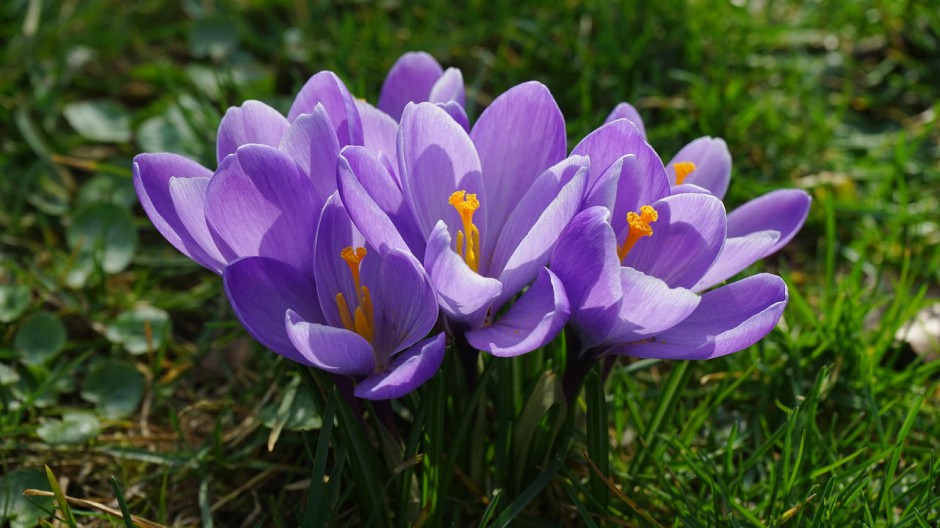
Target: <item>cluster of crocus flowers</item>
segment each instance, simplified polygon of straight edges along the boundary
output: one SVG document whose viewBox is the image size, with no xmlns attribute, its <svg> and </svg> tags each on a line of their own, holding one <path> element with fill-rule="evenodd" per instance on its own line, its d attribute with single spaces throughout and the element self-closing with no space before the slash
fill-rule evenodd
<svg viewBox="0 0 940 528">
<path fill-rule="evenodd" d="M 401 397 L 431 378 L 441 366 L 449 340 L 499 357 L 520 356 L 547 344 L 569 325 L 569 368 L 575 373 L 607 354 L 700 360 L 748 347 L 774 327 L 787 301 L 786 285 L 777 276 L 759 275 L 705 292 L 786 243 L 798 231 L 808 211 L 809 197 L 800 191 L 777 191 L 727 214 L 721 201 L 730 177 L 730 157 L 723 141 L 707 138 L 694 141 L 665 166 L 645 139 L 642 121 L 630 105 L 618 106 L 605 124 L 568 152 L 564 118 L 547 87 L 535 82 L 520 84 L 497 97 L 472 126 L 465 112 L 463 79 L 458 69 L 445 70 L 426 53 L 408 53 L 392 66 L 376 107 L 353 97 L 333 72 L 319 72 L 302 88 L 286 117 L 261 102 L 250 101 L 228 111 L 220 124 L 217 147 L 218 167 L 214 171 L 174 154 L 141 154 L 134 160 L 134 180 L 142 206 L 158 230 L 181 252 L 223 277 L 226 294 L 242 325 L 264 346 L 294 361 L 355 380 L 355 395 L 372 400 Z"/>
</svg>

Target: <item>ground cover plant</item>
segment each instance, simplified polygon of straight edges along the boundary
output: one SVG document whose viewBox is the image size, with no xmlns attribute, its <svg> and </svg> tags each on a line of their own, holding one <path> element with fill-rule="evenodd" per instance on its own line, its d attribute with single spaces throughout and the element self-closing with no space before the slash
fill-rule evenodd
<svg viewBox="0 0 940 528">
<path fill-rule="evenodd" d="M 840 4 L 675 2 L 546 7 L 538 3 L 479 3 L 460 10 L 446 3 L 312 6 L 291 2 L 180 3 L 32 2 L 3 6 L 4 70 L 0 77 L 2 270 L 0 274 L 1 522 L 26 527 L 54 515 L 67 524 L 121 524 L 131 514 L 165 525 L 413 524 L 696 526 L 933 526 L 940 517 L 937 458 L 939 361 L 898 332 L 938 295 L 938 58 L 940 20 L 929 2 Z M 557 407 L 533 397 L 558 384 L 550 375 L 566 351 L 550 348 L 515 363 L 485 359 L 477 390 L 459 385 L 459 362 L 449 361 L 425 387 L 390 407 L 391 421 L 375 406 L 360 425 L 323 380 L 264 350 L 238 326 L 217 278 L 175 252 L 150 225 L 135 199 L 130 160 L 139 151 L 173 151 L 214 167 L 216 129 L 226 107 L 257 98 L 286 113 L 293 95 L 313 72 L 330 68 L 373 103 L 387 69 L 403 52 L 422 48 L 465 74 L 468 114 L 475 120 L 496 95 L 523 81 L 536 79 L 550 88 L 565 116 L 570 148 L 624 99 L 634 103 L 645 122 L 648 139 L 665 159 L 702 134 L 725 138 L 735 162 L 726 202 L 730 208 L 774 189 L 799 186 L 815 199 L 806 225 L 788 247 L 749 270 L 780 274 L 790 286 L 790 303 L 777 330 L 749 350 L 703 363 L 619 359 L 603 382 L 600 367 L 586 374 L 585 389 L 566 414 L 573 423 L 556 435 Z M 92 502 L 21 495 L 29 487 Z"/>
</svg>

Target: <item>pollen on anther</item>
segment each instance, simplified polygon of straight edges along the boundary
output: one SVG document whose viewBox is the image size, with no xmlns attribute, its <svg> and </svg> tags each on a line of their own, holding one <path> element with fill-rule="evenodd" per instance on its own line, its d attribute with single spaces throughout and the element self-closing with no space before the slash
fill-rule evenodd
<svg viewBox="0 0 940 528">
<path fill-rule="evenodd" d="M 479 208 L 480 204 L 476 194 L 468 193 L 462 189 L 451 194 L 449 200 L 449 204 L 453 206 L 462 215 L 468 213 L 472 213 Z"/>
<path fill-rule="evenodd" d="M 354 247 L 350 246 L 341 250 L 340 256 L 348 265 L 353 266 L 353 265 L 358 266 L 361 262 L 367 253 L 366 247 Z"/>
<path fill-rule="evenodd" d="M 652 236 L 653 230 L 650 224 L 658 220 L 658 213 L 651 205 L 645 205 L 640 208 L 640 213 L 633 212 L 629 212 L 626 218 L 629 230 L 626 238 L 623 243 L 618 249 L 618 257 L 622 261 L 637 242 L 644 237 Z"/>
<path fill-rule="evenodd" d="M 696 165 L 692 162 L 678 162 L 673 164 L 674 169 L 676 174 L 676 185 L 681 185 L 684 181 L 687 176 L 696 170 Z"/>
</svg>

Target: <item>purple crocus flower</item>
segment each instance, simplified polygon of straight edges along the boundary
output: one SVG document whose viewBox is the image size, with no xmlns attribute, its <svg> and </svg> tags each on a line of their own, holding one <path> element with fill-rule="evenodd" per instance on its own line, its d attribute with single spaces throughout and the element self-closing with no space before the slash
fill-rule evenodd
<svg viewBox="0 0 940 528">
<path fill-rule="evenodd" d="M 397 139 L 397 152 L 400 188 L 391 173 L 365 149 L 350 147 L 343 149 L 339 172 L 339 191 L 351 217 L 371 246 L 404 250 L 422 257 L 452 334 L 465 336 L 471 346 L 498 356 L 515 356 L 535 349 L 553 339 L 568 318 L 568 302 L 559 279 L 545 267 L 558 235 L 579 208 L 586 184 L 587 159 L 576 155 L 566 159 L 564 120 L 548 89 L 532 81 L 518 86 L 499 96 L 481 116 L 469 134 L 443 109 L 430 103 L 406 105 Z M 528 285 L 528 289 L 499 319 L 495 314 Z"/>
<path fill-rule="evenodd" d="M 317 291 L 318 269 L 315 264 L 315 236 L 321 211 L 336 211 L 336 169 L 341 147 L 356 145 L 382 156 L 386 131 L 397 136 L 398 123 L 382 112 L 354 99 L 343 84 L 331 71 L 315 74 L 298 94 L 286 117 L 257 100 L 228 110 L 220 125 L 217 146 L 218 169 L 214 172 L 183 157 L 167 153 L 138 155 L 134 162 L 134 182 L 143 207 L 159 231 L 178 249 L 205 267 L 223 275 L 230 300 L 244 327 L 265 346 L 291 360 L 360 379 L 356 394 L 364 398 L 381 399 L 403 395 L 430 377 L 438 368 L 443 351 L 443 335 L 419 342 L 437 319 L 436 300 L 425 273 L 412 255 L 394 251 L 374 251 L 363 245 L 353 245 L 351 251 L 363 267 L 360 293 L 371 288 L 373 300 L 382 297 L 381 308 L 366 312 L 355 292 L 345 297 L 349 319 L 337 321 L 336 299 L 327 316 L 322 311 Z M 406 54 L 390 73 L 382 94 L 391 101 L 436 98 L 443 108 L 458 116 L 462 113 L 463 87 L 459 71 L 440 72 L 432 90 L 422 93 L 429 62 L 441 69 L 427 54 Z M 350 341 L 340 357 L 311 353 L 311 342 L 296 338 L 300 331 Z M 402 293 L 389 288 L 392 283 L 409 288 L 409 294 L 422 291 L 431 293 L 410 298 L 411 304 L 394 301 Z M 363 341 L 368 343 L 372 370 L 366 374 Z M 323 287 L 332 289 L 336 281 L 326 280 Z M 358 367 L 343 364 L 345 360 L 357 361 Z M 369 256 L 357 257 L 360 246 Z M 405 309 L 399 317 L 392 312 Z"/>
<path fill-rule="evenodd" d="M 185 157 L 170 153 L 147 153 L 136 156 L 133 165 L 134 185 L 143 208 L 155 226 L 174 247 L 208 269 L 220 274 L 223 266 L 237 257 L 256 255 L 279 257 L 282 250 L 274 241 L 284 239 L 289 230 L 296 234 L 298 228 L 308 228 L 329 195 L 336 190 L 336 161 L 340 148 L 350 145 L 364 145 L 380 156 L 394 151 L 397 122 L 386 114 L 353 97 L 340 79 L 333 72 L 323 71 L 311 77 L 297 95 L 286 117 L 264 103 L 252 100 L 227 111 L 219 126 L 216 151 L 219 168 L 215 172 Z M 254 188 L 253 198 L 242 199 L 242 206 L 233 211 L 227 200 L 238 198 L 227 192 L 219 198 L 218 186 L 209 184 L 221 174 L 242 170 L 241 163 L 225 160 L 247 145 L 261 145 L 275 148 L 293 159 L 310 182 L 300 184 L 299 196 L 315 195 L 315 199 L 301 204 L 308 212 L 303 227 L 282 220 L 267 226 L 278 232 L 258 233 L 264 223 L 256 221 L 258 212 L 247 201 L 265 201 Z M 448 107 L 459 106 L 453 113 L 460 114 L 464 100 L 462 78 L 458 70 L 441 71 L 441 67 L 427 54 L 411 53 L 403 56 L 389 74 L 382 92 L 381 106 L 392 113 L 401 101 L 433 99 Z M 258 239 L 247 246 L 241 241 L 232 246 L 220 233 L 210 216 L 228 225 L 227 231 L 237 231 L 239 223 L 247 223 Z M 273 175 L 272 185 L 286 185 L 285 190 L 293 188 L 294 169 L 288 169 L 289 176 Z M 264 215 L 269 219 L 282 204 L 275 199 Z M 297 252 L 306 251 L 312 242 L 296 247 Z M 226 218 L 220 218 L 210 210 L 222 211 Z M 264 172 L 264 167 L 255 165 L 254 169 Z M 277 165 L 291 165 L 283 159 Z M 247 219 L 234 213 L 248 213 Z M 268 240 L 261 245 L 261 236 Z"/>
<path fill-rule="evenodd" d="M 754 262 L 774 253 L 786 245 L 801 228 L 808 213 L 811 200 L 807 193 L 798 189 L 779 189 L 745 203 L 728 214 L 728 238 L 725 248 L 696 289 L 702 290 L 732 277 Z M 684 146 L 665 166 L 672 194 L 689 193 L 709 193 L 723 200 L 730 182 L 732 159 L 725 141 L 719 138 L 701 137 Z M 604 121 L 607 125 L 619 119 L 627 119 L 635 125 L 639 133 L 638 139 L 646 140 L 643 121 L 638 112 L 629 103 L 620 103 Z M 614 128 L 601 133 L 600 128 L 596 133 L 602 136 L 618 136 Z M 607 155 L 614 156 L 621 153 L 615 149 Z M 628 127 L 617 127 L 622 131 Z M 600 143 L 598 137 L 593 142 Z"/>
<path fill-rule="evenodd" d="M 443 358 L 445 343 L 443 332 L 426 338 L 438 318 L 437 300 L 424 269 L 409 252 L 393 249 L 382 252 L 368 245 L 352 224 L 338 196 L 333 194 L 324 206 L 316 234 L 315 283 L 294 267 L 272 258 L 247 257 L 236 260 L 224 268 L 223 277 L 228 298 L 241 323 L 262 344 L 294 361 L 319 368 L 330 373 L 352 377 L 358 381 L 354 393 L 357 397 L 378 400 L 400 397 L 417 388 L 436 373 Z"/>
<path fill-rule="evenodd" d="M 736 236 L 720 199 L 709 193 L 675 193 L 657 153 L 645 141 L 640 130 L 629 119 L 617 119 L 603 126 L 575 147 L 574 152 L 590 157 L 593 185 L 586 199 L 587 209 L 578 214 L 564 231 L 553 253 L 551 268 L 563 282 L 571 305 L 571 326 L 579 355 L 574 361 L 575 382 L 568 384 L 569 393 L 581 382 L 577 378 L 596 357 L 614 354 L 670 359 L 707 359 L 734 352 L 755 343 L 775 326 L 787 302 L 787 285 L 777 276 L 761 274 L 697 295 L 731 275 L 712 272 L 717 266 L 740 271 L 764 255 L 747 249 L 749 244 L 735 245 Z M 734 229 L 748 237 L 758 232 L 777 243 L 791 238 L 807 215 L 808 199 L 794 203 L 768 195 L 775 205 L 774 212 L 781 217 L 737 217 Z"/>
</svg>

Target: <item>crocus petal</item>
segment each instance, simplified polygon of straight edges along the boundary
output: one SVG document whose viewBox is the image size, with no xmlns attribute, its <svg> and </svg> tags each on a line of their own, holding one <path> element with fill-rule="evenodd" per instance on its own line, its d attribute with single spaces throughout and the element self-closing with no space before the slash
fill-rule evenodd
<svg viewBox="0 0 940 528">
<path fill-rule="evenodd" d="M 509 218 L 495 256 L 500 259 L 499 268 L 495 264 L 490 271 L 503 283 L 503 290 L 496 306 L 500 306 L 534 279 L 540 267 L 548 264 L 552 250 L 560 235 L 573 217 L 579 212 L 587 178 L 587 159 L 579 157 L 572 157 L 548 170 L 547 174 L 558 172 L 559 184 L 567 180 L 560 191 L 537 196 L 540 191 L 539 186 L 534 186 Z M 504 265 L 501 253 L 510 253 Z M 544 203 L 547 198 L 552 201 Z"/>
<path fill-rule="evenodd" d="M 316 300 L 316 291 L 314 285 L 293 267 L 277 260 L 264 257 L 246 257 L 233 262 L 223 269 L 224 289 L 235 314 L 245 329 L 262 345 L 296 362 L 308 365 L 313 364 L 297 351 L 290 340 L 284 322 L 285 314 L 290 308 L 307 321 L 319 322 L 323 320 L 319 305 Z"/>
<path fill-rule="evenodd" d="M 287 119 L 276 110 L 261 102 L 249 100 L 241 106 L 228 108 L 220 123 L 217 138 L 217 160 L 220 164 L 224 158 L 236 151 L 238 147 L 248 144 L 260 144 L 270 146 L 277 146 L 289 125 Z"/>
<path fill-rule="evenodd" d="M 432 56 L 424 52 L 409 52 L 401 56 L 391 68 L 383 84 L 377 107 L 399 122 L 405 108 L 409 102 L 424 102 L 429 101 L 429 97 L 435 84 L 443 74 L 443 69 Z"/>
<path fill-rule="evenodd" d="M 448 68 L 434 84 L 428 97 L 428 101 L 434 103 L 445 103 L 454 102 L 463 107 L 465 104 L 465 92 L 464 81 L 461 70 L 454 68 Z"/>
<path fill-rule="evenodd" d="M 399 134 L 399 163 L 404 197 L 412 208 L 422 233 L 427 237 L 439 219 L 446 219 L 449 225 L 460 226 L 460 215 L 447 201 L 454 191 L 462 190 L 476 194 L 481 204 L 474 217 L 474 222 L 480 231 L 481 243 L 485 248 L 487 202 L 483 190 L 480 161 L 475 148 L 466 132 L 445 112 L 433 103 L 410 104 L 403 112 Z"/>
<path fill-rule="evenodd" d="M 500 357 L 511 357 L 531 352 L 552 340 L 565 325 L 570 315 L 570 306 L 560 279 L 546 268 L 542 268 L 535 281 L 523 295 L 512 305 L 508 312 L 497 321 L 493 325 L 470 331 L 465 334 L 470 344 L 476 348 Z"/>
<path fill-rule="evenodd" d="M 780 232 L 780 238 L 767 254 L 773 253 L 788 243 L 802 226 L 808 214 L 811 202 L 811 198 L 805 191 L 797 189 L 782 189 L 773 191 L 746 203 L 732 211 L 728 216 L 728 237 L 735 237 L 745 236 L 750 233 L 768 230 L 774 230 Z"/>
<path fill-rule="evenodd" d="M 444 111 L 468 133 L 470 130 L 469 119 L 463 106 L 456 102 L 453 101 L 445 103 L 434 103 Z"/>
<path fill-rule="evenodd" d="M 341 256 L 343 249 L 350 247 L 365 247 L 363 237 L 354 226 L 338 194 L 334 194 L 327 201 L 322 210 L 316 231 L 314 271 L 319 301 L 326 321 L 330 326 L 343 327 L 339 311 L 336 296 L 341 293 L 352 311 L 355 307 L 359 294 L 356 290 L 350 268 Z M 367 258 L 374 257 L 367 254 Z"/>
<path fill-rule="evenodd" d="M 699 296 L 684 288 L 670 288 L 668 284 L 660 279 L 624 266 L 621 270 L 621 282 L 623 294 L 618 323 L 611 333 L 604 341 L 613 343 L 620 342 L 637 341 L 661 333 L 687 318 L 695 309 L 701 300 Z"/>
<path fill-rule="evenodd" d="M 779 233 L 775 231 L 760 231 L 740 237 L 728 238 L 725 244 L 711 268 L 693 287 L 693 291 L 703 291 L 732 277 L 766 255 L 779 239 Z"/>
<path fill-rule="evenodd" d="M 370 375 L 375 371 L 375 361 L 373 349 L 367 340 L 354 332 L 345 329 L 309 322 L 292 310 L 287 310 L 284 323 L 291 342 L 308 363 L 330 373 L 358 377 Z"/>
<path fill-rule="evenodd" d="M 615 107 L 605 120 L 605 124 L 620 119 L 627 119 L 635 125 L 645 140 L 646 136 L 644 123 L 641 117 L 635 108 L 628 103 L 622 102 Z"/>
<path fill-rule="evenodd" d="M 393 170 L 389 171 L 395 176 L 397 182 L 397 146 L 398 122 L 390 116 L 366 102 L 357 99 L 355 103 L 362 121 L 363 131 L 363 146 L 380 159 L 384 159 Z"/>
<path fill-rule="evenodd" d="M 164 153 L 147 153 L 137 155 L 133 162 L 133 183 L 140 202 L 145 212 L 158 231 L 178 250 L 201 265 L 217 273 L 220 273 L 222 263 L 214 244 L 205 247 L 198 242 L 178 216 L 170 191 L 170 179 L 174 177 L 181 178 L 212 178 L 212 171 L 195 162 L 176 154 Z"/>
<path fill-rule="evenodd" d="M 381 303 L 375 305 L 376 331 L 375 341 L 377 350 L 393 353 L 408 347 L 427 335 L 437 320 L 439 311 L 435 294 L 428 277 L 420 263 L 409 253 L 398 250 L 392 250 L 382 256 L 380 276 L 378 287 Z"/>
<path fill-rule="evenodd" d="M 484 184 L 487 191 L 488 225 L 501 227 L 538 176 L 565 157 L 566 149 L 565 121 L 548 88 L 537 82 L 528 82 L 516 86 L 496 98 L 477 120 L 470 135 L 479 154 L 483 172 Z M 490 236 L 490 244 L 483 243 L 485 253 L 496 244 L 496 237 Z"/>
<path fill-rule="evenodd" d="M 550 268 L 562 281 L 570 303 L 572 324 L 582 335 L 587 346 L 594 344 L 609 333 L 617 319 L 622 292 L 620 277 L 620 264 L 613 232 L 608 222 L 610 211 L 602 207 L 592 207 L 576 215 L 560 236 L 552 255 Z"/>
<path fill-rule="evenodd" d="M 700 194 L 712 194 L 709 190 L 703 187 L 696 185 L 688 183 L 684 183 L 680 185 L 671 185 L 671 194 L 681 194 L 685 193 Z"/>
<path fill-rule="evenodd" d="M 436 374 L 442 362 L 445 350 L 445 338 L 442 332 L 435 336 L 425 339 L 399 354 L 392 362 L 388 371 L 374 375 L 357 384 L 354 393 L 356 397 L 372 400 L 385 400 L 403 396 L 418 388 Z"/>
<path fill-rule="evenodd" d="M 210 182 L 207 191 L 206 218 L 214 238 L 220 239 L 236 256 L 270 256 L 294 266 L 312 278 L 313 243 L 318 211 L 315 207 L 318 201 L 311 182 L 290 157 L 276 149 L 260 145 L 247 145 L 238 149 L 236 154 L 226 158 Z"/>
<path fill-rule="evenodd" d="M 226 260 L 220 252 L 210 233 L 205 216 L 206 193 L 211 178 L 205 177 L 181 178 L 171 177 L 169 184 L 171 196 L 178 216 L 187 231 L 205 252 L 210 259 L 205 265 L 220 272 Z"/>
<path fill-rule="evenodd" d="M 635 155 L 631 154 L 616 160 L 600 178 L 592 189 L 586 202 L 592 205 L 603 205 L 612 210 L 611 225 L 616 233 L 620 233 L 626 225 L 626 217 L 629 212 L 638 212 L 642 206 L 652 204 L 670 194 L 668 182 L 662 172 L 644 170 Z M 613 201 L 609 198 L 612 193 Z M 602 194 L 605 198 L 599 198 Z"/>
<path fill-rule="evenodd" d="M 405 221 L 410 221 L 410 212 L 405 205 L 400 191 L 383 165 L 362 147 L 347 147 L 344 151 L 339 163 L 338 180 L 339 192 L 348 214 L 369 244 L 383 252 L 393 249 L 410 250 L 390 216 L 390 214 L 407 217 Z M 369 191 L 364 186 L 369 185 Z"/>
<path fill-rule="evenodd" d="M 624 265 L 662 279 L 671 287 L 692 288 L 713 264 L 722 248 L 726 235 L 726 216 L 722 202 L 714 196 L 703 194 L 681 194 L 668 197 L 653 204 L 660 218 L 651 225 L 654 235 L 641 238 L 633 247 L 623 261 Z M 624 240 L 627 236 L 626 227 L 618 240 Z"/>
<path fill-rule="evenodd" d="M 451 319 L 473 327 L 479 326 L 483 321 L 489 308 L 501 292 L 502 286 L 498 280 L 482 276 L 471 270 L 461 257 L 454 251 L 452 240 L 445 223 L 441 220 L 435 227 L 429 239 L 424 260 L 425 267 L 438 296 L 439 305 Z"/>
<path fill-rule="evenodd" d="M 783 280 L 776 276 L 768 274 L 758 274 L 720 288 L 705 294 L 696 310 L 682 322 L 652 339 L 642 342 L 628 344 L 613 351 L 620 354 L 649 358 L 702 360 L 721 356 L 741 350 L 757 342 L 775 327 L 781 316 L 788 300 L 787 287 Z"/>
<path fill-rule="evenodd" d="M 791 240 L 803 225 L 809 210 L 811 199 L 805 191 L 794 189 L 785 189 L 772 192 L 746 203 L 728 215 L 728 240 L 711 269 L 699 280 L 694 289 L 701 291 L 732 277 L 758 260 L 777 251 Z"/>
<path fill-rule="evenodd" d="M 724 140 L 719 138 L 703 137 L 693 141 L 681 149 L 677 155 L 668 163 L 666 168 L 669 180 L 672 184 L 676 183 L 675 163 L 684 162 L 691 162 L 695 164 L 695 169 L 686 177 L 682 183 L 693 184 L 706 189 L 719 198 L 723 198 L 729 185 L 731 170 L 731 155 Z"/>
<path fill-rule="evenodd" d="M 292 122 L 302 114 L 312 112 L 318 103 L 323 105 L 330 117 L 334 129 L 341 146 L 345 146 L 350 144 L 361 145 L 363 141 L 362 123 L 353 98 L 344 84 L 332 71 L 322 71 L 311 77 L 303 87 L 296 97 L 288 115 L 288 120 Z"/>
<path fill-rule="evenodd" d="M 315 210 L 319 211 L 325 201 L 336 189 L 336 174 L 340 145 L 326 109 L 318 103 L 310 113 L 300 115 L 293 122 L 281 142 L 279 148 L 293 158 L 312 182 L 318 199 Z"/>
<path fill-rule="evenodd" d="M 642 172 L 655 171 L 665 177 L 665 170 L 658 154 L 645 141 L 644 137 L 635 124 L 630 121 L 621 119 L 613 121 L 599 128 L 587 136 L 573 149 L 572 154 L 587 156 L 591 159 L 591 174 L 589 185 L 589 190 L 611 164 L 628 154 L 636 154 L 638 170 Z"/>
</svg>

